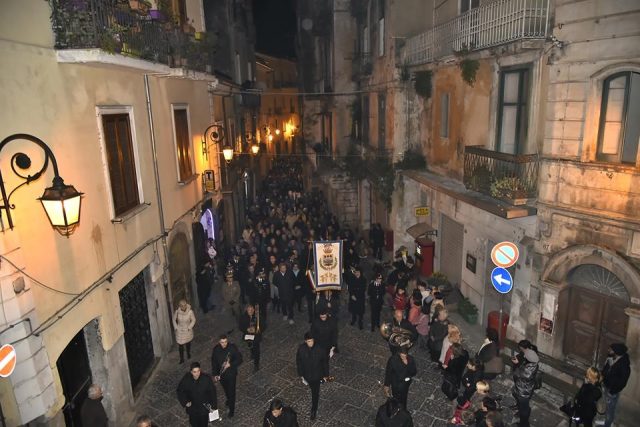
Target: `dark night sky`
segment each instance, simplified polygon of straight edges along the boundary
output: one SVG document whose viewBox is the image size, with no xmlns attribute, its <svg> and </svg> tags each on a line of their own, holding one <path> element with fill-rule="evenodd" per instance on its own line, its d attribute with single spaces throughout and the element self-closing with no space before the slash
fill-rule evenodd
<svg viewBox="0 0 640 427">
<path fill-rule="evenodd" d="M 290 58 L 295 57 L 295 52 L 294 41 L 296 33 L 296 25 L 295 0 L 253 0 L 254 20 L 257 35 L 256 46 L 256 51 L 280 57 L 286 57 Z"/>
</svg>

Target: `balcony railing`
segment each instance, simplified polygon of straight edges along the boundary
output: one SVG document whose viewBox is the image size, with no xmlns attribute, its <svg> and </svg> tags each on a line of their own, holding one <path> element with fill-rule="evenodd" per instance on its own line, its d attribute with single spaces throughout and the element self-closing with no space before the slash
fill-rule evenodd
<svg viewBox="0 0 640 427">
<path fill-rule="evenodd" d="M 504 200 L 514 205 L 525 204 L 527 200 L 537 197 L 538 166 L 538 154 L 515 155 L 488 150 L 477 146 L 469 146 L 465 148 L 464 161 L 464 184 L 466 188 L 483 193 L 495 198 Z"/>
<path fill-rule="evenodd" d="M 424 64 L 466 49 L 471 51 L 478 50 L 522 39 L 546 39 L 549 29 L 549 0 L 497 0 L 466 12 L 446 23 L 435 27 L 428 31 L 408 39 L 404 51 L 404 63 L 408 65 Z"/>
<path fill-rule="evenodd" d="M 125 55 L 175 67 L 185 67 L 196 71 L 211 72 L 213 66 L 214 42 L 213 35 L 208 33 L 193 33 L 185 32 L 171 20 L 167 20 L 161 13 L 151 14 L 147 11 L 132 9 L 129 1 L 115 0 L 51 0 L 52 12 L 51 17 L 56 49 L 92 49 L 97 48 L 109 53 Z M 137 5 L 142 2 L 132 2 Z"/>
</svg>

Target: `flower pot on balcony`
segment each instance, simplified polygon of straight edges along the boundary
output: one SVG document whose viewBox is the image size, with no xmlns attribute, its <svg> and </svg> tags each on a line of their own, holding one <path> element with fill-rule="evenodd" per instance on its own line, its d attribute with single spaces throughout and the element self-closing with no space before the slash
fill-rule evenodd
<svg viewBox="0 0 640 427">
<path fill-rule="evenodd" d="M 129 5 L 132 11 L 141 15 L 148 15 L 150 9 L 152 5 L 146 1 L 144 0 L 129 0 Z"/>
</svg>

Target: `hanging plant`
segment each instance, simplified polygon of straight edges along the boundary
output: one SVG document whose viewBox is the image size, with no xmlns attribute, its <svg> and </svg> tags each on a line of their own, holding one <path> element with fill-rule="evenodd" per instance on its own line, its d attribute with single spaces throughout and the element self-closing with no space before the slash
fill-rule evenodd
<svg viewBox="0 0 640 427">
<path fill-rule="evenodd" d="M 480 65 L 478 60 L 465 58 L 459 63 L 459 67 L 461 71 L 461 77 L 469 86 L 473 87 L 476 79 L 476 75 Z"/>
<path fill-rule="evenodd" d="M 416 93 L 422 97 L 426 100 L 431 97 L 431 86 L 432 72 L 429 70 L 425 71 L 419 71 L 415 73 L 415 79 L 414 86 Z"/>
</svg>

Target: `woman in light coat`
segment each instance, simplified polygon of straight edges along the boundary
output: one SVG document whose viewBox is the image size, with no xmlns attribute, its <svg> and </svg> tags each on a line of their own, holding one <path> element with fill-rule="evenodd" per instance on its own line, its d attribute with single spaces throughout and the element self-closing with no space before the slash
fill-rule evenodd
<svg viewBox="0 0 640 427">
<path fill-rule="evenodd" d="M 186 347 L 187 359 L 190 359 L 190 352 L 191 342 L 194 336 L 193 329 L 196 321 L 195 316 L 191 307 L 185 300 L 180 300 L 178 309 L 174 312 L 173 319 L 173 323 L 176 339 L 178 345 L 180 358 L 180 364 L 184 363 L 184 351 Z"/>
</svg>

